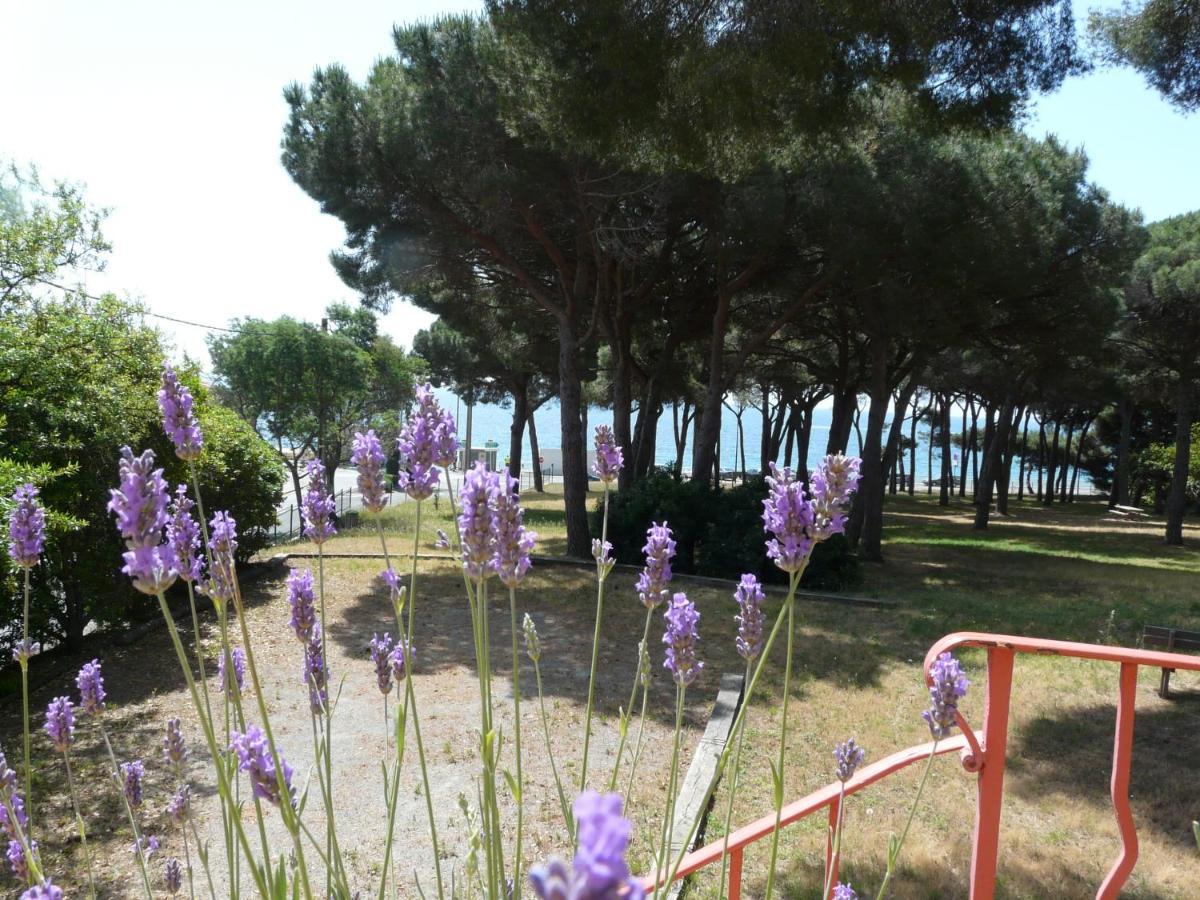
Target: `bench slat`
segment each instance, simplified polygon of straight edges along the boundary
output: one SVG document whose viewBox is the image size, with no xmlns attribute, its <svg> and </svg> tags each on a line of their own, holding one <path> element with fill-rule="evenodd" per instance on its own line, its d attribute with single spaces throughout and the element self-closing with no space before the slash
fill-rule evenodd
<svg viewBox="0 0 1200 900">
<path fill-rule="evenodd" d="M 1144 646 L 1161 647 L 1170 646 L 1172 650 L 1183 651 L 1200 651 L 1200 632 L 1176 629 L 1160 626 L 1145 626 L 1143 631 L 1142 640 Z"/>
</svg>

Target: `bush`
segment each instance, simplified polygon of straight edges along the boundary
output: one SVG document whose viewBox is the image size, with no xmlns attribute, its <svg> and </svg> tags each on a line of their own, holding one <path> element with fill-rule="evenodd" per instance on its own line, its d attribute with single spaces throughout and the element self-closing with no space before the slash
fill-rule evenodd
<svg viewBox="0 0 1200 900">
<path fill-rule="evenodd" d="M 768 491 L 763 477 L 752 477 L 745 483 L 724 490 L 698 481 L 678 482 L 670 475 L 660 471 L 648 475 L 626 490 L 610 496 L 608 535 L 617 562 L 637 565 L 643 562 L 642 549 L 650 522 L 668 521 L 678 544 L 674 567 L 677 572 L 735 579 L 744 573 L 753 573 L 766 582 L 785 583 L 787 578 L 765 555 L 761 508 Z M 860 579 L 859 562 L 843 536 L 838 535 L 818 545 L 800 584 L 809 589 L 839 590 L 854 586 Z M 598 500 L 592 515 L 593 534 L 600 534 L 604 503 Z"/>
</svg>

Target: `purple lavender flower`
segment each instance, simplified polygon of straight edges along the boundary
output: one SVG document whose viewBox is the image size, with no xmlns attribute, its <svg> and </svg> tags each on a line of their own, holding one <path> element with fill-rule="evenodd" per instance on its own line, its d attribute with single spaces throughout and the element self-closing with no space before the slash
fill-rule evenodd
<svg viewBox="0 0 1200 900">
<path fill-rule="evenodd" d="M 307 465 L 308 488 L 304 496 L 302 507 L 305 535 L 316 544 L 320 545 L 338 532 L 332 520 L 336 510 L 336 503 L 329 493 L 326 481 L 326 468 L 320 459 L 313 459 Z"/>
<path fill-rule="evenodd" d="M 13 875 L 18 880 L 27 884 L 30 880 L 30 872 L 23 844 L 18 840 L 13 839 L 9 842 L 6 855 Z M 31 841 L 30 846 L 35 858 L 37 854 L 37 841 Z"/>
<path fill-rule="evenodd" d="M 303 644 L 310 641 L 317 619 L 315 606 L 314 581 L 311 569 L 291 569 L 287 579 L 287 594 L 291 612 L 288 625 Z"/>
<path fill-rule="evenodd" d="M 236 689 L 240 694 L 244 689 L 244 684 L 246 660 L 244 651 L 239 647 L 233 647 L 230 652 L 235 675 Z M 224 693 L 229 689 L 226 678 L 226 654 L 222 651 L 218 656 L 218 668 L 219 690 Z"/>
<path fill-rule="evenodd" d="M 860 460 L 856 458 L 848 458 L 840 454 L 825 456 L 811 478 L 811 490 L 814 524 L 812 530 L 814 538 L 819 541 L 844 530 L 850 497 L 857 488 L 859 480 Z"/>
<path fill-rule="evenodd" d="M 20 895 L 20 900 L 64 900 L 64 893 L 61 888 L 53 885 L 51 877 L 46 879 L 43 885 L 34 885 Z"/>
<path fill-rule="evenodd" d="M 167 811 L 171 818 L 178 823 L 186 821 L 190 813 L 190 786 L 182 783 L 177 789 L 168 804 Z"/>
<path fill-rule="evenodd" d="M 476 579 L 486 578 L 494 574 L 495 562 L 494 549 L 497 537 L 498 524 L 495 511 L 500 488 L 496 474 L 488 471 L 482 461 L 477 463 L 466 473 L 460 495 L 462 512 L 458 518 L 463 557 L 463 564 L 469 576 Z"/>
<path fill-rule="evenodd" d="M 435 549 L 446 550 L 450 548 L 450 542 L 447 533 L 442 529 L 437 529 L 436 534 Z"/>
<path fill-rule="evenodd" d="M 171 543 L 161 543 L 164 527 L 168 524 L 166 486 L 161 469 L 153 469 L 154 453 L 148 449 L 135 458 L 127 446 L 121 451 L 119 488 L 112 490 L 108 509 L 116 515 L 118 529 L 126 541 L 128 549 L 123 556 L 125 563 L 121 571 L 130 576 L 136 589 L 148 595 L 164 592 L 177 578 L 177 563 Z"/>
<path fill-rule="evenodd" d="M 67 697 L 62 696 L 53 699 L 49 704 L 46 711 L 44 729 L 55 749 L 61 753 L 66 753 L 73 742 L 74 726 L 73 702 Z"/>
<path fill-rule="evenodd" d="M 850 780 L 857 768 L 865 760 L 865 751 L 856 742 L 853 737 L 846 741 L 836 745 L 833 752 L 836 760 L 836 772 L 838 780 L 844 783 Z"/>
<path fill-rule="evenodd" d="M 125 797 L 131 809 L 136 809 L 141 806 L 143 799 L 143 783 L 145 772 L 143 763 L 140 759 L 120 764 L 120 771 L 123 781 L 123 789 Z"/>
<path fill-rule="evenodd" d="M 543 900 L 641 900 L 645 894 L 638 880 L 632 877 L 625 858 L 632 829 L 630 822 L 622 816 L 622 799 L 616 794 L 603 795 L 589 790 L 579 795 L 574 804 L 578 843 L 572 870 L 563 861 L 555 859 L 530 871 L 530 881 L 536 895 Z"/>
<path fill-rule="evenodd" d="M 313 628 L 310 639 L 305 649 L 305 656 L 302 677 L 309 690 L 310 708 L 314 714 L 321 715 L 328 709 L 328 674 L 323 637 L 319 625 Z"/>
<path fill-rule="evenodd" d="M 81 667 L 76 679 L 76 684 L 79 691 L 82 710 L 89 715 L 95 715 L 105 710 L 105 703 L 106 693 L 100 664 L 98 659 L 94 659 Z"/>
<path fill-rule="evenodd" d="M 108 510 L 116 515 L 118 529 L 130 549 L 156 547 L 161 541 L 163 529 L 168 522 L 167 507 L 167 486 L 160 469 L 154 469 L 154 452 L 146 449 L 139 457 L 134 457 L 129 447 L 122 447 L 119 465 L 120 484 L 118 488 L 110 490 L 111 498 L 107 506 Z"/>
<path fill-rule="evenodd" d="M 498 475 L 498 490 L 495 496 L 495 511 L 496 533 L 495 555 L 493 565 L 502 583 L 507 587 L 516 588 L 530 567 L 530 554 L 537 537 L 536 533 L 526 530 L 523 524 L 523 511 L 520 506 L 517 490 L 520 483 L 506 471 Z"/>
<path fill-rule="evenodd" d="M 187 496 L 187 487 L 181 484 L 176 487 L 175 499 L 170 509 L 170 519 L 166 527 L 166 537 L 173 549 L 176 560 L 176 567 L 180 578 L 189 583 L 197 581 L 201 576 L 201 561 L 199 551 L 201 546 L 199 525 L 191 513 L 195 505 Z"/>
<path fill-rule="evenodd" d="M 386 695 L 390 693 L 393 685 L 391 667 L 389 656 L 392 649 L 392 642 L 389 634 L 385 632 L 382 638 L 376 633 L 370 642 L 370 654 L 375 670 L 378 688 L 382 694 Z"/>
<path fill-rule="evenodd" d="M 922 718 L 926 721 L 935 740 L 939 740 L 948 736 L 955 727 L 959 700 L 966 695 L 969 683 L 958 661 L 948 652 L 941 653 L 931 667 L 929 674 L 930 686 L 930 708 L 922 713 Z"/>
<path fill-rule="evenodd" d="M 664 668 L 671 671 L 676 684 L 687 688 L 695 679 L 705 664 L 696 658 L 697 626 L 700 616 L 694 605 L 683 592 L 677 592 L 673 597 L 664 614 L 666 630 L 662 640 L 667 646 Z"/>
<path fill-rule="evenodd" d="M 831 900 L 858 900 L 858 894 L 853 889 L 849 883 L 844 884 L 839 881 L 835 886 L 831 895 Z"/>
<path fill-rule="evenodd" d="M 17 840 L 20 833 L 26 833 L 28 828 L 28 817 L 25 811 L 23 800 L 17 789 L 18 783 L 16 772 L 8 766 L 7 761 L 2 751 L 0 751 L 0 830 L 11 839 Z M 10 809 L 16 822 L 10 821 Z"/>
<path fill-rule="evenodd" d="M 622 450 L 616 440 L 610 427 L 606 425 L 600 425 L 595 428 L 594 446 L 595 452 L 594 472 L 606 486 L 611 485 L 617 478 L 623 466 L 623 455 Z"/>
<path fill-rule="evenodd" d="M 763 519 L 766 533 L 773 535 L 767 542 L 767 555 L 785 572 L 794 573 L 803 569 L 811 553 L 814 542 L 812 531 L 814 514 L 812 505 L 805 497 L 804 486 L 794 479 L 791 468 L 780 469 L 771 463 L 771 475 L 766 480 L 770 490 L 767 498 L 763 501 L 764 509 Z"/>
<path fill-rule="evenodd" d="M 668 586 L 672 578 L 671 560 L 675 555 L 676 544 L 668 524 L 665 520 L 662 524 L 653 523 L 647 532 L 647 541 L 643 548 L 646 558 L 646 564 L 636 583 L 639 598 L 646 608 L 653 609 L 668 598 Z"/>
<path fill-rule="evenodd" d="M 182 885 L 182 869 L 179 860 L 173 857 L 166 860 L 164 866 L 164 883 L 168 892 L 173 895 L 178 893 Z"/>
<path fill-rule="evenodd" d="M 428 384 L 417 389 L 417 408 L 401 431 L 397 444 L 401 457 L 400 486 L 414 499 L 419 501 L 428 498 L 437 486 L 438 480 L 437 466 L 445 467 L 452 462 L 457 452 L 458 445 L 453 417 L 443 411 L 433 395 L 432 386 Z"/>
<path fill-rule="evenodd" d="M 143 836 L 137 841 L 130 845 L 130 852 L 137 854 L 140 852 L 144 857 L 146 861 L 149 861 L 150 857 L 160 849 L 161 845 L 159 838 L 153 835 L 148 836 Z"/>
<path fill-rule="evenodd" d="M 764 639 L 763 631 L 764 617 L 761 606 L 765 599 L 765 595 L 757 578 L 752 574 L 743 574 L 734 595 L 740 611 L 735 619 L 738 625 L 738 635 L 735 642 L 737 652 L 748 661 L 756 659 L 762 651 Z"/>
<path fill-rule="evenodd" d="M 182 770 L 187 757 L 187 747 L 182 731 L 181 722 L 179 718 L 172 717 L 167 720 L 165 735 L 162 742 L 163 746 L 163 755 L 169 767 L 179 774 Z"/>
<path fill-rule="evenodd" d="M 414 654 L 411 645 L 407 644 L 403 637 L 399 637 L 391 650 L 388 659 L 391 666 L 392 675 L 397 683 L 403 682 L 407 676 L 414 658 Z"/>
<path fill-rule="evenodd" d="M 203 445 L 203 436 L 193 409 L 193 398 L 188 388 L 179 382 L 173 369 L 169 363 L 164 362 L 162 376 L 162 388 L 158 393 L 159 406 L 162 413 L 164 430 L 174 443 L 177 456 L 184 461 L 193 461 L 199 458 Z"/>
<path fill-rule="evenodd" d="M 281 797 L 278 777 L 271 751 L 265 733 L 257 725 L 249 725 L 245 733 L 234 733 L 230 748 L 237 754 L 240 770 L 249 776 L 254 796 L 279 807 Z M 293 768 L 280 756 L 284 784 L 291 804 L 295 806 L 296 799 L 292 782 Z"/>
<path fill-rule="evenodd" d="M 9 555 L 16 567 L 29 568 L 36 565 L 44 548 L 45 513 L 37 499 L 40 490 L 32 484 L 26 483 L 15 490 L 13 497 L 14 506 L 9 515 Z"/>
<path fill-rule="evenodd" d="M 40 652 L 40 644 L 28 638 L 24 638 L 16 643 L 12 652 L 12 657 L 15 663 L 23 664 Z"/>
<path fill-rule="evenodd" d="M 235 589 L 234 583 L 236 551 L 238 544 L 237 539 L 236 520 L 225 511 L 217 511 L 210 522 L 209 546 L 211 557 L 207 593 L 216 600 L 226 602 L 234 599 Z"/>
<path fill-rule="evenodd" d="M 357 484 L 363 499 L 363 506 L 373 512 L 380 512 L 388 501 L 382 470 L 385 458 L 380 442 L 372 428 L 365 433 L 355 432 L 351 460 L 358 470 Z"/>
</svg>

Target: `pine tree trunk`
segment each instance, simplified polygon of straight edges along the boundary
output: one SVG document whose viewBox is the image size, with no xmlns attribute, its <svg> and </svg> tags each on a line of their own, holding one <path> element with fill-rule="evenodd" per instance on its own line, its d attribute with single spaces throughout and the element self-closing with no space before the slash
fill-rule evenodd
<svg viewBox="0 0 1200 900">
<path fill-rule="evenodd" d="M 531 464 L 533 475 L 533 483 L 535 492 L 544 493 L 543 473 L 535 421 L 534 410 L 530 408 L 527 420 L 532 459 Z"/>
<path fill-rule="evenodd" d="M 1025 486 L 1027 455 L 1027 443 L 1029 420 L 1031 414 L 1031 410 L 1026 409 L 1024 417 L 1020 451 L 1020 468 L 1018 482 L 1018 501 L 1023 501 Z"/>
<path fill-rule="evenodd" d="M 1175 456 L 1171 483 L 1166 506 L 1167 518 L 1165 540 L 1168 545 L 1183 545 L 1183 522 L 1187 506 L 1186 491 L 1190 465 L 1192 410 L 1192 368 L 1189 364 L 1181 367 L 1180 377 L 1176 392 L 1176 405 Z"/>
<path fill-rule="evenodd" d="M 1134 413 L 1133 405 L 1129 397 L 1122 397 L 1118 407 L 1120 426 L 1113 490 L 1110 496 L 1110 507 L 1116 505 L 1129 506 L 1130 455 L 1132 440 L 1132 428 Z"/>
<path fill-rule="evenodd" d="M 1043 502 L 1046 507 L 1052 505 L 1057 491 L 1057 464 L 1059 448 L 1060 428 L 1057 420 L 1054 424 L 1054 430 L 1047 463 L 1046 488 Z"/>
<path fill-rule="evenodd" d="M 862 476 L 847 530 L 847 538 L 852 547 L 858 545 L 861 538 L 861 553 L 865 560 L 882 561 L 881 541 L 884 494 L 884 475 L 882 438 L 890 391 L 888 383 L 888 343 L 877 337 L 871 341 L 871 376 L 867 434 L 863 446 L 861 471 Z"/>
<path fill-rule="evenodd" d="M 525 426 L 529 416 L 528 381 L 522 381 L 519 387 L 514 386 L 512 393 L 513 397 L 513 414 L 510 429 L 510 445 L 508 467 L 508 474 L 519 481 L 520 478 Z"/>
<path fill-rule="evenodd" d="M 917 434 L 918 422 L 920 417 L 918 412 L 919 402 L 915 394 L 911 406 L 910 442 L 909 455 L 909 474 L 908 493 L 911 497 L 915 495 L 916 466 Z"/>
<path fill-rule="evenodd" d="M 1007 444 L 1015 401 L 1010 393 L 1004 397 L 996 414 L 994 424 L 990 408 L 985 433 L 984 453 L 975 501 L 976 507 L 974 528 L 978 530 L 987 530 L 990 515 L 993 490 L 1002 460 L 1003 449 Z"/>
<path fill-rule="evenodd" d="M 564 317 L 559 326 L 559 397 L 563 466 L 563 483 L 568 556 L 587 558 L 591 551 L 587 509 L 588 487 L 583 436 L 585 410 L 582 401 L 582 389 L 579 361 L 582 354 L 575 337 L 573 323 Z"/>
<path fill-rule="evenodd" d="M 764 382 L 760 387 L 762 398 L 762 418 L 760 438 L 760 472 L 765 475 L 769 470 L 769 464 L 772 460 L 770 450 L 771 415 L 770 410 L 770 385 Z"/>
<path fill-rule="evenodd" d="M 1046 452 L 1047 446 L 1045 432 L 1045 421 L 1044 416 L 1039 419 L 1039 444 L 1038 467 L 1037 495 L 1037 502 L 1042 503 L 1044 499 L 1043 486 L 1043 480 L 1046 463 Z"/>
<path fill-rule="evenodd" d="M 952 480 L 951 439 L 951 429 L 950 400 L 948 394 L 942 394 L 939 399 L 940 423 L 941 484 L 939 494 L 939 506 L 947 507 L 953 490 Z"/>
</svg>

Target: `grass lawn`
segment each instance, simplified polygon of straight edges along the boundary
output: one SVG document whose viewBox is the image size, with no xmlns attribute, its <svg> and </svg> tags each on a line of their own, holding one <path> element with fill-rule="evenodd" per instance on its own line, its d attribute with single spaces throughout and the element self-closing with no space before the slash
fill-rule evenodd
<svg viewBox="0 0 1200 900">
<path fill-rule="evenodd" d="M 1134 645 L 1144 623 L 1200 628 L 1200 530 L 1189 529 L 1187 549 L 1162 546 L 1160 522 L 1110 520 L 1095 502 L 1048 510 L 1021 503 L 983 534 L 971 530 L 969 503 L 942 509 L 925 498 L 888 501 L 884 565 L 867 565 L 856 593 L 901 601 L 889 610 L 802 602 L 796 649 L 784 796 L 796 798 L 833 780 L 832 744 L 854 735 L 874 759 L 927 739 L 920 663 L 931 642 L 950 631 L 971 629 Z M 1003 897 L 1091 897 L 1120 846 L 1107 794 L 1117 681 L 1116 666 L 1027 657 L 1017 659 L 998 894 Z M 1193 770 L 1200 753 L 1200 678 L 1181 672 L 1173 680 L 1179 699 L 1159 700 L 1156 671 L 1144 673 L 1139 687 L 1132 794 L 1142 853 L 1125 897 L 1195 898 L 1200 865 L 1189 824 L 1200 815 L 1200 787 Z M 347 679 L 339 712 L 339 827 L 353 844 L 351 868 L 366 877 L 378 866 L 380 710 L 364 642 L 389 619 L 372 559 L 328 560 L 333 670 Z M 454 798 L 473 791 L 473 668 L 460 581 L 451 562 L 422 562 L 417 633 L 422 718 L 448 861 L 461 866 L 466 835 Z M 576 777 L 595 587 L 588 570 L 543 566 L 531 575 L 518 600 L 541 627 L 555 758 L 568 781 Z M 161 810 L 169 788 L 156 753 L 163 716 L 183 710 L 182 684 L 164 634 L 156 632 L 127 647 L 100 651 L 110 676 L 111 730 L 120 756 L 146 756 L 150 779 L 145 825 L 160 828 L 172 853 L 180 852 Z M 951 756 L 936 762 L 891 897 L 965 897 L 974 809 L 974 781 Z M 307 705 L 297 676 L 298 646 L 284 628 L 287 612 L 281 581 L 254 586 L 248 622 L 268 676 L 270 697 L 289 757 L 306 766 Z M 616 711 L 626 701 L 644 614 L 627 573 L 613 573 L 606 608 L 592 772 L 610 772 Z M 889 833 L 901 829 L 919 773 L 910 769 L 848 802 L 842 873 L 866 897 L 878 888 Z M 661 671 L 660 616 L 650 641 L 656 659 L 648 748 L 632 791 L 633 864 L 640 872 L 648 865 L 669 761 L 672 685 Z M 86 723 L 81 726 L 77 776 L 86 781 L 84 805 L 107 896 L 137 896 L 117 800 L 103 787 L 96 735 Z M 781 642 L 751 710 L 734 825 L 757 819 L 771 809 L 770 762 L 776 754 L 783 654 Z M 688 694 L 686 749 L 694 747 L 723 673 L 743 670 L 732 644 L 734 603 L 727 591 L 685 584 L 701 612 L 701 651 L 708 668 Z M 527 661 L 521 673 L 529 797 L 526 850 L 531 862 L 565 849 Z M 39 734 L 39 796 L 45 799 L 43 849 L 78 895 L 83 869 L 60 766 Z M 782 897 L 819 896 L 826 821 L 822 815 L 785 830 L 780 854 Z M 431 878 L 422 795 L 411 758 L 406 763 L 400 865 L 419 868 L 427 891 Z M 561 553 L 565 544 L 560 494 L 523 497 L 542 553 Z M 511 696 L 507 597 L 494 597 L 496 693 L 503 710 Z M 383 518 L 392 554 L 411 549 L 414 505 L 403 503 Z M 366 527 L 348 530 L 325 546 L 329 553 L 377 553 L 379 535 Z M 969 721 L 982 724 L 983 653 L 963 656 L 974 688 L 963 706 Z M 767 842 L 747 854 L 743 896 L 763 895 Z M 435 528 L 453 527 L 448 504 L 423 509 L 421 550 L 432 553 Z M 19 701 L 7 700 L 0 725 L 5 749 L 19 747 Z M 195 746 L 193 768 L 200 809 L 214 809 L 201 752 Z M 35 710 L 72 685 L 66 677 L 34 694 Z M 716 870 L 697 876 L 694 896 L 716 897 Z M 727 798 L 722 785 L 707 838 L 719 838 Z M 310 811 L 319 830 L 321 811 L 314 795 Z"/>
</svg>

